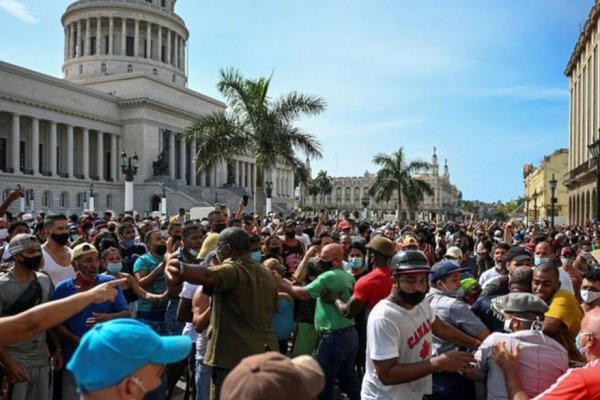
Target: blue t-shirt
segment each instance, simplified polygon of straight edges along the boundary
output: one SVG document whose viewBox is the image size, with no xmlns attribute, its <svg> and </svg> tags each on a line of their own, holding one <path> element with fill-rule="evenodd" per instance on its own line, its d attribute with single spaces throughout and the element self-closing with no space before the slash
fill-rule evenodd
<svg viewBox="0 0 600 400">
<path fill-rule="evenodd" d="M 70 332 L 81 338 L 91 327 L 86 326 L 86 320 L 92 316 L 92 313 L 116 313 L 128 310 L 128 304 L 120 288 L 121 287 L 117 287 L 117 296 L 114 302 L 105 302 L 97 304 L 92 304 L 70 318 L 66 320 L 63 324 Z M 71 278 L 58 283 L 54 292 L 53 300 L 56 300 L 68 297 L 77 293 L 75 278 Z M 70 341 L 65 341 L 63 347 L 65 362 L 69 361 L 76 348 Z M 96 281 L 95 286 L 115 279 L 113 276 L 107 275 L 98 275 Z"/>
<path fill-rule="evenodd" d="M 274 315 L 272 321 L 272 326 L 278 341 L 286 340 L 290 338 L 293 329 L 294 321 L 294 309 L 293 304 L 290 300 L 283 298 L 279 298 L 278 306 L 278 310 Z"/>
</svg>

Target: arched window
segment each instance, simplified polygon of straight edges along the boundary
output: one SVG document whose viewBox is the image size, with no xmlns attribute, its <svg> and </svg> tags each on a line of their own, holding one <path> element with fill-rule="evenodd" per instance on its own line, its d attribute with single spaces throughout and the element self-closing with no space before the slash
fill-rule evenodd
<svg viewBox="0 0 600 400">
<path fill-rule="evenodd" d="M 106 73 L 106 65 L 107 64 L 103 63 L 101 65 L 101 71 L 102 73 Z"/>
<path fill-rule="evenodd" d="M 83 74 L 83 65 L 79 65 L 79 74 Z"/>
<path fill-rule="evenodd" d="M 154 67 L 152 71 L 153 75 L 157 75 L 157 69 L 155 68 Z"/>
<path fill-rule="evenodd" d="M 127 68 L 127 72 L 130 73 L 133 71 L 133 68 L 131 64 L 128 64 Z"/>
<path fill-rule="evenodd" d="M 60 208 L 68 208 L 69 206 L 69 193 L 65 191 L 66 192 L 62 192 L 60 196 Z"/>
<path fill-rule="evenodd" d="M 79 208 L 83 208 L 84 206 L 84 201 L 85 193 L 81 192 L 77 194 L 76 203 L 76 207 Z"/>
<path fill-rule="evenodd" d="M 42 207 L 44 208 L 48 208 L 52 207 L 52 194 L 51 192 L 47 190 L 48 191 L 44 191 L 42 195 Z"/>
</svg>

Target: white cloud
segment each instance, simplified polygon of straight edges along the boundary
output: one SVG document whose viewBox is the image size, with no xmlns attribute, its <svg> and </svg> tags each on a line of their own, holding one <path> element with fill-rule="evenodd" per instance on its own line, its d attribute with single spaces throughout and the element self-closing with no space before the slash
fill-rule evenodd
<svg viewBox="0 0 600 400">
<path fill-rule="evenodd" d="M 9 13 L 16 17 L 23 22 L 32 24 L 38 22 L 38 20 L 34 13 L 24 4 L 18 0 L 0 0 L 0 7 Z"/>
</svg>

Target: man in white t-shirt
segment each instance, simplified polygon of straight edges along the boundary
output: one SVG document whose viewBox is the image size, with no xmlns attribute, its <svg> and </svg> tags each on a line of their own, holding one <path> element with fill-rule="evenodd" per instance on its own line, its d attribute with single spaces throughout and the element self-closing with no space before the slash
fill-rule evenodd
<svg viewBox="0 0 600 400">
<path fill-rule="evenodd" d="M 497 243 L 494 247 L 493 253 L 494 267 L 487 270 L 482 273 L 479 278 L 479 285 L 483 288 L 493 279 L 503 275 L 507 275 L 508 271 L 506 267 L 505 257 L 511 247 L 505 243 Z"/>
<path fill-rule="evenodd" d="M 432 334 L 466 347 L 475 348 L 481 343 L 435 317 L 429 302 L 423 301 L 429 288 L 428 277 L 430 267 L 424 254 L 416 250 L 407 250 L 396 253 L 390 263 L 394 280 L 391 295 L 376 305 L 369 315 L 367 329 L 367 352 L 366 372 L 363 379 L 361 399 L 366 400 L 398 399 L 409 400 L 422 400 L 423 396 L 432 393 L 431 374 L 437 371 L 457 372 L 470 370 L 473 356 L 467 352 L 449 351 L 431 359 Z"/>
</svg>

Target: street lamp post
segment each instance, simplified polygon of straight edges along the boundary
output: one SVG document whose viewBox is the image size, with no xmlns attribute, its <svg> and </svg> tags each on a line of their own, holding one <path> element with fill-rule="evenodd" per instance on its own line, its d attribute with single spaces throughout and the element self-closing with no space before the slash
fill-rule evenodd
<svg viewBox="0 0 600 400">
<path fill-rule="evenodd" d="M 555 176 L 553 173 L 552 178 L 549 182 L 550 187 L 551 191 L 551 200 L 550 198 L 551 206 L 551 227 L 554 228 L 555 207 L 556 200 L 555 195 L 555 191 L 558 183 L 556 179 L 555 180 Z"/>
<path fill-rule="evenodd" d="M 368 219 L 368 207 L 370 203 L 370 198 L 366 195 L 362 197 L 362 203 L 361 201 L 363 208 L 363 219 Z"/>
<path fill-rule="evenodd" d="M 600 160 L 600 129 L 599 131 L 599 138 L 592 143 L 588 145 L 588 149 L 592 157 L 592 158 L 596 160 L 596 195 L 596 221 L 599 222 L 600 220 Z"/>
<path fill-rule="evenodd" d="M 133 183 L 134 177 L 137 173 L 139 165 L 139 159 L 136 153 L 134 152 L 132 157 L 128 157 L 128 155 L 123 151 L 120 157 L 121 170 L 125 177 L 125 199 L 124 210 L 126 214 L 133 215 Z"/>
<path fill-rule="evenodd" d="M 162 192 L 161 199 L 161 215 L 164 219 L 166 217 L 167 213 L 167 200 L 166 195 L 165 184 L 163 183 L 161 187 Z"/>
<path fill-rule="evenodd" d="M 94 187 L 93 183 L 90 183 L 89 188 L 90 193 L 89 194 L 89 207 L 90 211 L 94 212 L 95 210 L 95 198 Z"/>
<path fill-rule="evenodd" d="M 534 202 L 534 226 L 537 222 L 538 217 L 537 210 L 537 199 L 539 194 L 537 192 L 537 188 L 532 195 Z"/>
<path fill-rule="evenodd" d="M 273 183 L 270 181 L 265 181 L 266 204 L 266 215 L 268 215 L 272 210 L 272 199 Z"/>
</svg>

